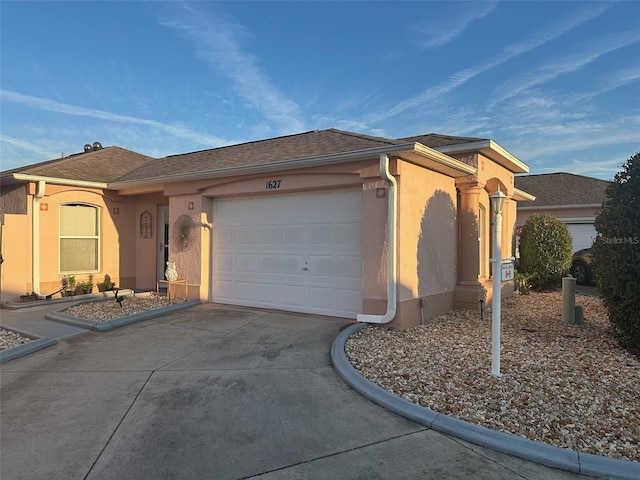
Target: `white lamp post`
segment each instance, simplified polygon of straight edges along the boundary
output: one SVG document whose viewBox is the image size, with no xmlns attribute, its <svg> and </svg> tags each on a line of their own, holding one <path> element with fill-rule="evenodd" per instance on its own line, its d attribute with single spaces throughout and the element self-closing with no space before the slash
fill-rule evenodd
<svg viewBox="0 0 640 480">
<path fill-rule="evenodd" d="M 497 191 L 491 197 L 491 201 L 493 209 L 495 213 L 494 222 L 494 258 L 492 259 L 493 265 L 493 286 L 492 309 L 492 376 L 497 377 L 501 377 L 500 368 L 500 350 L 501 342 L 500 338 L 501 304 L 501 251 L 502 211 L 506 196 L 500 190 L 499 185 Z"/>
</svg>

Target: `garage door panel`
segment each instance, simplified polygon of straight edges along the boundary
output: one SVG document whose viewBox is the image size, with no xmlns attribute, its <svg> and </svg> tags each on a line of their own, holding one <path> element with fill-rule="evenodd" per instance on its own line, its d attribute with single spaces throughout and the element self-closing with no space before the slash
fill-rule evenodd
<svg viewBox="0 0 640 480">
<path fill-rule="evenodd" d="M 256 255 L 252 254 L 239 254 L 235 256 L 236 264 L 236 271 L 244 273 L 257 273 L 256 260 Z"/>
<path fill-rule="evenodd" d="M 346 312 L 355 311 L 359 311 L 361 308 L 361 301 L 357 296 L 361 294 L 360 290 L 339 289 L 337 292 L 337 310 Z"/>
<path fill-rule="evenodd" d="M 305 245 L 306 240 L 305 229 L 303 225 L 282 225 L 282 243 L 289 246 L 293 247 L 298 246 Z"/>
<path fill-rule="evenodd" d="M 336 289 L 328 287 L 323 287 L 313 286 L 308 288 L 308 303 L 311 308 L 319 309 L 334 310 L 336 309 L 336 298 L 337 294 Z"/>
<path fill-rule="evenodd" d="M 362 260 L 361 255 L 361 190 L 341 190 L 230 199 L 219 199 L 214 202 L 213 221 L 214 226 L 212 252 L 214 259 L 212 289 L 212 301 L 354 318 L 361 309 Z"/>
<path fill-rule="evenodd" d="M 253 245 L 256 243 L 256 236 L 255 232 L 256 226 L 244 226 L 240 225 L 235 228 L 235 241 L 240 244 Z"/>
<path fill-rule="evenodd" d="M 340 277 L 352 279 L 361 279 L 362 275 L 362 264 L 361 257 L 352 255 L 353 256 L 339 256 L 337 263 L 337 270 L 336 274 Z"/>
<path fill-rule="evenodd" d="M 260 283 L 256 290 L 256 298 L 259 303 L 268 306 L 277 307 L 281 303 L 280 296 L 280 286 L 276 283 Z"/>
<path fill-rule="evenodd" d="M 308 274 L 311 276 L 326 276 L 335 277 L 337 273 L 336 259 L 334 256 L 326 255 L 322 256 L 318 255 L 310 255 L 308 262 Z"/>
<path fill-rule="evenodd" d="M 222 300 L 222 299 L 229 300 L 233 298 L 233 281 L 225 280 L 216 280 L 213 284 L 213 288 L 216 292 L 218 298 Z"/>
<path fill-rule="evenodd" d="M 282 207 L 282 200 L 280 196 L 273 196 L 268 197 L 262 197 L 259 199 L 257 212 L 258 211 L 260 215 L 279 215 Z"/>
<path fill-rule="evenodd" d="M 306 302 L 306 294 L 305 287 L 301 285 L 297 284 L 283 284 L 280 286 L 282 295 L 281 298 L 281 305 L 289 307 L 303 307 Z"/>
<path fill-rule="evenodd" d="M 281 243 L 281 230 L 279 227 L 271 225 L 260 225 L 258 233 L 258 240 L 260 244 L 265 245 L 277 245 Z"/>
<path fill-rule="evenodd" d="M 585 248 L 591 247 L 597 233 L 594 226 L 591 222 L 590 224 L 566 224 L 572 237 L 573 245 L 573 250 L 576 251 Z"/>
<path fill-rule="evenodd" d="M 254 282 L 237 281 L 234 286 L 235 288 L 236 297 L 240 300 L 243 300 L 249 302 L 253 301 L 256 297 L 255 292 L 255 286 Z"/>
<path fill-rule="evenodd" d="M 223 253 L 214 255 L 214 268 L 220 272 L 226 272 L 230 273 L 234 270 L 233 266 L 233 262 L 234 254 L 221 254 Z"/>
</svg>

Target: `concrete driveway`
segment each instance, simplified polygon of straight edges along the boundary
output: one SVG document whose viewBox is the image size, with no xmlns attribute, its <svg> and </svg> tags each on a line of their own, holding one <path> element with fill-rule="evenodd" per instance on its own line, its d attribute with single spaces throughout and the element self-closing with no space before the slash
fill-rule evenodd
<svg viewBox="0 0 640 480">
<path fill-rule="evenodd" d="M 328 358 L 332 340 L 346 324 L 333 319 L 205 304 L 107 332 L 88 332 L 57 341 L 57 345 L 1 365 L 1 443 L 0 476 L 3 480 L 26 479 L 307 479 L 514 479 L 576 479 L 585 477 L 548 468 L 456 440 L 390 413 L 351 390 L 335 373 Z"/>
</svg>

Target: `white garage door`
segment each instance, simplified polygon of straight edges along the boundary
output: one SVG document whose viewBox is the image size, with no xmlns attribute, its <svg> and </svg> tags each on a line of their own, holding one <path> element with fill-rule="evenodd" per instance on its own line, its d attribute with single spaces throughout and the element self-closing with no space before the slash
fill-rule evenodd
<svg viewBox="0 0 640 480">
<path fill-rule="evenodd" d="M 566 224 L 573 239 L 573 252 L 586 248 L 590 248 L 597 233 L 593 224 L 589 223 L 590 224 Z"/>
<path fill-rule="evenodd" d="M 362 310 L 362 273 L 361 190 L 333 190 L 327 191 L 214 200 L 213 210 L 213 265 L 212 298 L 214 302 L 353 318 Z"/>
</svg>

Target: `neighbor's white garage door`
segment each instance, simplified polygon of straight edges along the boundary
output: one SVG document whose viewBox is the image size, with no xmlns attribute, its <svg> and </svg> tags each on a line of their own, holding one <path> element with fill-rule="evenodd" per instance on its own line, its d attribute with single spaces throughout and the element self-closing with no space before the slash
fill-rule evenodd
<svg viewBox="0 0 640 480">
<path fill-rule="evenodd" d="M 597 233 L 593 224 L 592 223 L 586 224 L 569 224 L 567 226 L 572 237 L 573 243 L 573 250 L 574 252 L 582 249 L 591 247 L 594 239 Z"/>
<path fill-rule="evenodd" d="M 251 306 L 351 318 L 361 311 L 362 297 L 362 275 L 361 190 L 334 190 L 327 191 L 214 200 L 212 257 L 213 261 L 212 301 L 243 306 Z"/>
</svg>

